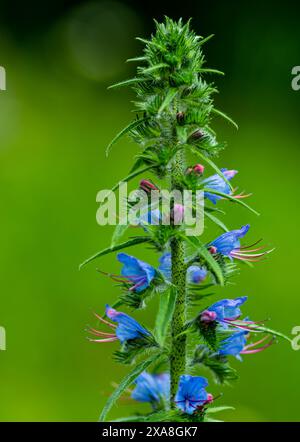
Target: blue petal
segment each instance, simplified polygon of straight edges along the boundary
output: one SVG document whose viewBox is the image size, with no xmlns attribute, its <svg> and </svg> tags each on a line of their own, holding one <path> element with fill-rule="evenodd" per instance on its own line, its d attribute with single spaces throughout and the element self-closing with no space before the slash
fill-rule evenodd
<svg viewBox="0 0 300 442">
<path fill-rule="evenodd" d="M 207 379 L 199 376 L 182 375 L 180 378 L 178 390 L 176 395 L 175 400 L 177 407 L 188 414 L 192 414 L 196 410 L 197 406 L 202 406 L 207 399 L 207 394 L 205 388 L 208 384 Z"/>
<path fill-rule="evenodd" d="M 107 305 L 106 308 L 106 313 L 107 317 L 113 321 L 118 323 L 116 330 L 116 335 L 122 344 L 129 340 L 136 339 L 140 339 L 150 335 L 150 332 L 143 327 L 133 318 L 123 312 L 119 312 Z"/>
<path fill-rule="evenodd" d="M 143 402 L 148 402 L 152 403 L 161 401 L 163 399 L 168 400 L 170 388 L 170 378 L 169 374 L 152 375 L 144 371 L 141 375 L 139 375 L 135 382 L 136 386 L 131 395 L 132 398 L 138 401 Z"/>
<path fill-rule="evenodd" d="M 133 284 L 137 284 L 137 287 L 135 289 L 136 292 L 140 292 L 147 288 L 150 284 L 155 275 L 156 272 L 153 266 L 138 259 L 133 256 L 128 255 L 124 253 L 118 253 L 117 258 L 122 264 L 123 262 L 123 267 L 121 273 L 123 276 L 130 280 Z"/>
<path fill-rule="evenodd" d="M 207 270 L 204 268 L 199 266 L 193 265 L 194 266 L 190 266 L 187 271 L 187 276 L 188 282 L 192 283 L 197 284 L 203 281 L 207 275 Z"/>
<path fill-rule="evenodd" d="M 214 311 L 217 315 L 216 320 L 221 321 L 225 319 L 234 319 L 240 316 L 241 315 L 241 311 L 239 307 L 241 305 L 247 300 L 247 296 L 243 296 L 245 297 L 239 297 L 235 299 L 227 299 L 218 301 L 208 308 L 209 311 Z"/>
</svg>

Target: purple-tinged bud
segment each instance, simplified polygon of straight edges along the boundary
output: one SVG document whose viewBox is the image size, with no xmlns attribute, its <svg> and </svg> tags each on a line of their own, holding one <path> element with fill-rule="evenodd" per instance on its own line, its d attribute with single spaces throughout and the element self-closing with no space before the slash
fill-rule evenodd
<svg viewBox="0 0 300 442">
<path fill-rule="evenodd" d="M 203 174 L 204 172 L 205 167 L 201 164 L 196 164 L 193 168 L 194 172 L 197 174 Z"/>
<path fill-rule="evenodd" d="M 200 318 L 201 322 L 208 323 L 213 322 L 215 321 L 217 316 L 216 312 L 207 310 L 205 310 L 201 313 Z"/>
<path fill-rule="evenodd" d="M 209 249 L 209 251 L 212 255 L 217 253 L 217 248 L 215 246 L 211 246 Z"/>
<path fill-rule="evenodd" d="M 214 398 L 212 394 L 210 393 L 208 393 L 207 396 L 206 404 L 208 404 L 212 402 L 213 402 Z"/>
<path fill-rule="evenodd" d="M 184 216 L 184 206 L 180 204 L 175 204 L 172 211 L 172 218 L 174 222 L 175 225 L 181 224 L 183 220 Z"/>
<path fill-rule="evenodd" d="M 192 133 L 189 138 L 190 140 L 195 141 L 200 140 L 202 137 L 203 139 L 204 133 L 199 129 L 198 129 Z"/>
<path fill-rule="evenodd" d="M 185 119 L 185 115 L 184 112 L 178 112 L 176 115 L 176 117 L 178 124 L 183 124 Z"/>
<path fill-rule="evenodd" d="M 151 181 L 143 179 L 144 180 L 141 180 L 139 185 L 140 189 L 145 191 L 146 193 L 150 193 L 152 189 L 153 190 L 158 190 L 158 189 Z"/>
</svg>

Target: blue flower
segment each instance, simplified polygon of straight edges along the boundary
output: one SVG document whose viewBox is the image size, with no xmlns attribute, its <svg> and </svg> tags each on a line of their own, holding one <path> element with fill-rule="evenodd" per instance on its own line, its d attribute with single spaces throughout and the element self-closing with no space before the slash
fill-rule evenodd
<svg viewBox="0 0 300 442">
<path fill-rule="evenodd" d="M 171 280 L 171 253 L 167 252 L 166 251 L 159 259 L 160 264 L 158 268 L 158 269 L 164 276 L 167 280 Z"/>
<path fill-rule="evenodd" d="M 203 281 L 207 275 L 207 271 L 205 268 L 195 265 L 193 265 L 188 268 L 187 273 L 187 281 L 191 283 L 197 284 Z M 159 259 L 160 264 L 158 268 L 158 269 L 164 276 L 166 280 L 170 281 L 171 279 L 171 253 L 167 252 L 166 251 Z"/>
<path fill-rule="evenodd" d="M 197 284 L 201 282 L 206 278 L 207 274 L 207 270 L 205 268 L 195 265 L 193 265 L 189 267 L 187 271 L 187 278 L 188 282 L 192 283 Z"/>
<path fill-rule="evenodd" d="M 240 247 L 240 243 L 239 239 L 245 236 L 251 226 L 248 224 L 239 229 L 226 232 L 217 238 L 209 244 L 211 252 L 214 253 L 219 253 L 230 258 L 231 259 L 235 258 L 242 259 L 239 255 Z"/>
<path fill-rule="evenodd" d="M 203 185 L 204 184 L 206 188 L 220 192 L 229 195 L 231 194 L 231 190 L 229 185 L 228 184 L 222 177 L 217 174 L 216 174 L 209 177 L 203 181 Z M 239 171 L 233 170 L 229 170 L 225 168 L 222 168 L 221 171 L 225 177 L 228 181 L 232 179 L 238 172 Z M 214 204 L 219 200 L 223 198 L 222 197 L 218 195 L 213 194 L 209 192 L 204 192 L 204 196 L 207 198 Z"/>
<path fill-rule="evenodd" d="M 140 260 L 132 256 L 128 255 L 124 253 L 120 253 L 116 256 L 120 262 L 124 264 L 122 270 L 121 274 L 134 285 L 130 289 L 137 292 L 141 292 L 149 286 L 155 275 L 156 271 L 151 265 Z"/>
<path fill-rule="evenodd" d="M 150 210 L 147 212 L 142 214 L 139 219 L 139 224 L 146 230 L 145 226 L 149 225 L 159 225 L 162 219 L 162 217 L 161 213 L 159 209 L 152 209 L 154 210 Z"/>
<path fill-rule="evenodd" d="M 150 332 L 143 327 L 134 319 L 128 315 L 122 312 L 116 310 L 107 305 L 106 306 L 106 313 L 107 317 L 118 324 L 115 330 L 116 336 L 122 344 L 129 340 L 140 339 L 151 336 Z"/>
<path fill-rule="evenodd" d="M 207 380 L 204 377 L 187 375 L 182 375 L 180 378 L 178 390 L 175 398 L 175 402 L 178 408 L 184 412 L 188 414 L 193 414 L 197 408 L 203 406 L 208 400 L 208 394 L 205 390 L 208 384 Z"/>
<path fill-rule="evenodd" d="M 221 322 L 233 321 L 237 319 L 241 316 L 241 311 L 239 307 L 247 300 L 247 296 L 242 296 L 244 297 L 240 297 L 233 299 L 227 299 L 221 300 L 215 303 L 206 310 L 216 313 L 215 320 Z"/>
<path fill-rule="evenodd" d="M 170 400 L 169 399 L 170 391 L 170 374 L 166 373 L 155 375 L 150 374 L 146 372 L 141 373 L 135 381 L 136 387 L 132 392 L 131 397 L 135 400 L 141 402 L 149 402 L 154 404 Z"/>
<path fill-rule="evenodd" d="M 241 360 L 241 358 L 240 354 L 243 350 L 246 344 L 247 340 L 246 338 L 249 333 L 248 331 L 240 330 L 242 331 L 237 331 L 235 332 L 224 340 L 221 343 L 218 353 L 223 356 L 226 356 L 231 355 L 236 357 L 236 358 Z"/>
</svg>

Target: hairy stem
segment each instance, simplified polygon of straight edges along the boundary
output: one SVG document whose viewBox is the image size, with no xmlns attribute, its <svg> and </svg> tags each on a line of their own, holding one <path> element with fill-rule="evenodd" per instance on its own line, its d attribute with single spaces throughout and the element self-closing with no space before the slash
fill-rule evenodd
<svg viewBox="0 0 300 442">
<path fill-rule="evenodd" d="M 171 387 L 171 407 L 175 406 L 174 400 L 178 385 L 180 375 L 184 374 L 186 363 L 186 335 L 177 336 L 182 332 L 186 319 L 186 272 L 184 242 L 179 238 L 173 238 L 171 242 L 172 270 L 172 282 L 176 289 L 176 301 L 171 324 L 171 348 L 170 365 Z M 180 151 L 176 156 L 171 172 L 172 180 L 171 184 L 172 190 L 176 189 L 181 190 L 181 183 L 180 178 L 182 174 L 182 170 L 184 166 L 183 154 Z M 174 225 L 174 229 L 179 228 Z"/>
</svg>

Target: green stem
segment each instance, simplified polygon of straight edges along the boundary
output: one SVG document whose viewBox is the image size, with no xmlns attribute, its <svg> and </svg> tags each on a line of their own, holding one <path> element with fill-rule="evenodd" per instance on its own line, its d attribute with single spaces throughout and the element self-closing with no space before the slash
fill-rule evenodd
<svg viewBox="0 0 300 442">
<path fill-rule="evenodd" d="M 184 374 L 186 363 L 186 334 L 181 334 L 186 321 L 186 272 L 184 243 L 181 238 L 173 238 L 171 242 L 172 270 L 172 282 L 176 289 L 175 295 L 176 299 L 171 326 L 171 346 L 170 365 L 171 387 L 171 407 L 175 407 L 174 399 L 177 391 L 180 375 Z M 177 152 L 171 173 L 172 177 L 172 183 L 171 181 L 172 190 L 175 189 L 181 190 L 181 178 L 184 165 L 183 155 L 182 152 Z M 178 228 L 176 225 L 174 229 Z"/>
</svg>

